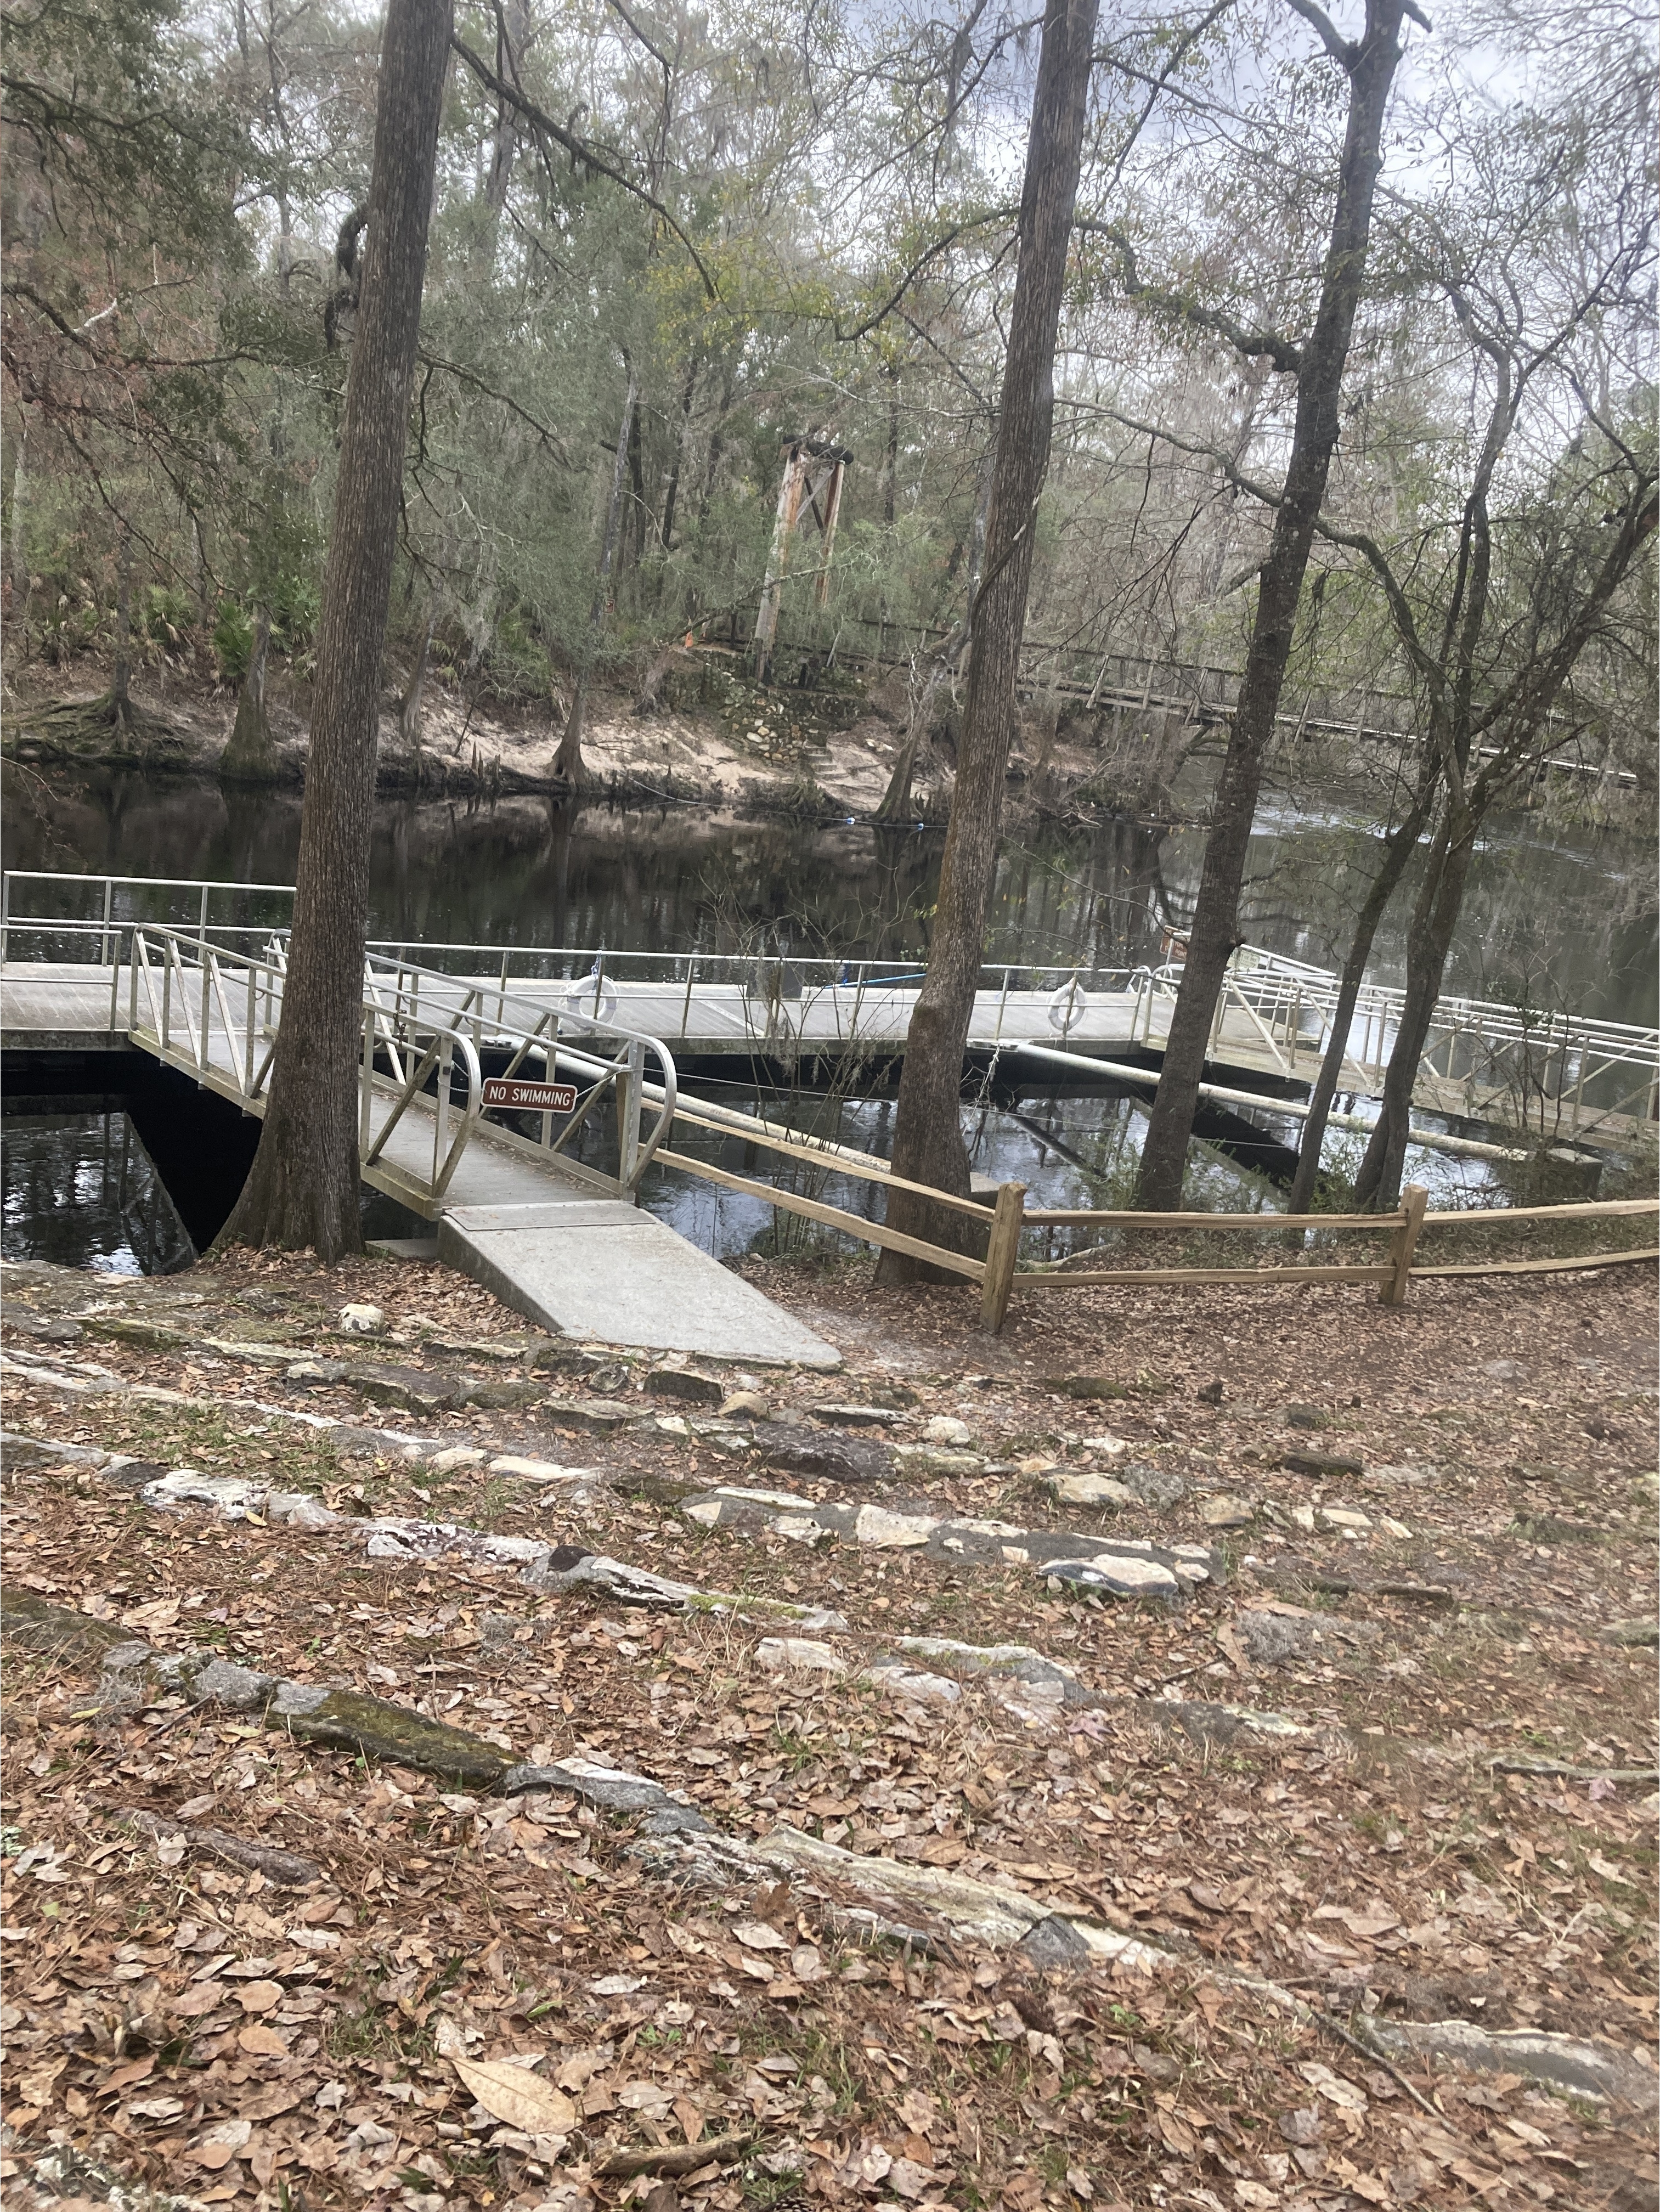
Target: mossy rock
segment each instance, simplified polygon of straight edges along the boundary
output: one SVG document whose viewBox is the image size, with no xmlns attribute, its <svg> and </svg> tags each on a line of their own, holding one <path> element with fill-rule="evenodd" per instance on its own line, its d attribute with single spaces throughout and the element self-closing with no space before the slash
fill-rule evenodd
<svg viewBox="0 0 1660 2212">
<path fill-rule="evenodd" d="M 494 1788 L 514 1761 L 513 1756 L 474 1735 L 350 1689 L 334 1689 L 305 1710 L 297 1698 L 281 1695 L 267 1714 L 267 1723 L 307 1742 L 403 1765 L 485 1789 Z"/>
<path fill-rule="evenodd" d="M 88 1670 L 100 1666 L 112 1648 L 140 1641 L 118 1622 L 99 1620 L 52 1602 L 37 1593 L 11 1583 L 0 1592 L 0 1631 L 8 1641 L 33 1651 Z"/>
<path fill-rule="evenodd" d="M 81 1326 L 88 1331 L 137 1347 L 158 1350 L 180 1350 L 188 1348 L 192 1340 L 185 1333 L 162 1324 L 128 1316 L 92 1316 L 83 1317 Z"/>
<path fill-rule="evenodd" d="M 489 1409 L 508 1409 L 541 1403 L 546 1395 L 544 1386 L 527 1378 L 492 1378 L 464 1385 L 458 1394 L 457 1403 Z"/>
</svg>

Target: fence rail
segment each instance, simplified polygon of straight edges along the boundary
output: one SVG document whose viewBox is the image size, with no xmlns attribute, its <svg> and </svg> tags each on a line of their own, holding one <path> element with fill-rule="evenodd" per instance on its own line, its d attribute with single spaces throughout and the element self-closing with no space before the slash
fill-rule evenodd
<svg viewBox="0 0 1660 2212">
<path fill-rule="evenodd" d="M 897 1178 L 866 1157 L 807 1146 L 727 1109 L 717 1114 L 681 1105 L 676 1116 L 852 1179 L 918 1194 L 984 1227 L 983 1257 L 905 1233 L 823 1201 L 665 1148 L 657 1153 L 660 1164 L 745 1194 L 878 1248 L 897 1250 L 980 1285 L 982 1328 L 997 1334 L 1013 1295 L 1116 1285 L 1376 1284 L 1384 1305 L 1404 1304 L 1412 1280 L 1427 1277 L 1574 1270 L 1660 1257 L 1660 1248 L 1540 1260 L 1425 1267 L 1416 1259 L 1422 1236 L 1437 1229 L 1635 1217 L 1660 1210 L 1660 1199 L 1575 1203 L 1555 1206 L 1429 1212 L 1425 1188 L 1409 1185 L 1394 1212 L 1352 1214 L 1216 1213 L 1025 1207 L 1026 1187 L 1012 1182 L 999 1186 L 992 1206 Z M 1336 1265 L 1318 1261 L 1272 1267 L 1152 1267 L 1067 1271 L 1063 1264 L 1021 1268 L 1018 1242 L 1027 1228 L 1085 1225 L 1143 1236 L 1196 1231 L 1289 1237 L 1362 1233 L 1389 1238 L 1383 1259 Z"/>
</svg>

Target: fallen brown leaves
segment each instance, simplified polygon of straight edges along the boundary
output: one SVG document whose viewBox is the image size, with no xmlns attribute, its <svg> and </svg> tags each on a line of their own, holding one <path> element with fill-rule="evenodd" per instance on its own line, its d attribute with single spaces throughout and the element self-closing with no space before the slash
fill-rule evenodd
<svg viewBox="0 0 1660 2212">
<path fill-rule="evenodd" d="M 1380 2065 L 1210 1967 L 1268 1978 L 1342 2019 L 1463 2017 L 1652 2044 L 1651 1821 L 1635 1788 L 1598 1774 L 1653 1762 L 1646 1660 L 1598 1640 L 1596 1620 L 1639 1610 L 1645 1524 L 1598 1488 L 1608 1453 L 1584 1416 L 1645 1436 L 1634 1302 L 1617 1285 L 1430 1302 L 1431 1329 L 1336 1297 L 1319 1304 L 1320 1380 L 1305 1372 L 1309 1305 L 1280 1301 L 1248 1337 L 1231 1292 L 1207 1300 L 1209 1346 L 1190 1305 L 1135 1311 L 1105 1293 L 1070 1319 L 1024 1318 L 967 1382 L 950 1297 L 878 1314 L 885 1353 L 930 1414 L 959 1414 L 996 1453 L 1059 1461 L 1105 1430 L 1186 1480 L 1306 1502 L 1323 1485 L 1278 1468 L 1280 1405 L 1316 1396 L 1362 1462 L 1450 1472 L 1388 1494 L 1411 1540 L 1248 1535 L 1263 1565 L 1179 1612 L 1073 1605 L 1026 1573 L 691 1532 L 672 1510 L 607 1490 L 570 1526 L 562 1501 L 463 1468 L 430 1500 L 388 1453 L 344 1459 L 271 1424 L 21 1391 L 10 1425 L 229 1472 L 271 1467 L 331 1498 L 587 1542 L 666 1572 L 834 1607 L 853 1662 L 902 1632 L 1035 1643 L 1097 1684 L 1270 1705 L 1324 1735 L 1194 1739 L 1130 1704 L 1031 1720 L 970 1680 L 952 1705 L 909 1710 L 855 1680 L 759 1673 L 747 1627 L 531 1595 L 509 1574 L 369 1561 L 348 1528 L 300 1533 L 153 1511 L 72 1466 L 11 1477 L 12 1572 L 31 1588 L 168 1646 L 204 1642 L 301 1680 L 349 1680 L 544 1759 L 580 1750 L 653 1774 L 730 1833 L 794 1823 L 862 1852 L 976 1875 L 1149 1935 L 1173 1954 L 1158 1975 L 861 1948 L 824 1901 L 781 1881 L 679 1894 L 626 1856 L 635 1826 L 558 1793 L 497 1802 L 309 1748 L 214 1709 L 96 1710 L 89 1683 L 32 1654 L 8 1665 L 4 2180 L 23 2203 L 54 2142 L 207 2204 L 586 2209 L 663 2190 L 712 2212 L 816 2197 L 830 2206 L 1278 2206 L 1638 2203 L 1649 2151 L 1627 2129 L 1512 2075 L 1406 2074 L 1433 2118 Z M 320 1328 L 353 1297 L 482 1342 L 517 1325 L 479 1292 L 429 1269 L 318 1272 L 288 1264 L 200 1271 L 191 1279 L 216 1311 L 253 1284 Z M 1266 1666 L 1231 1626 L 1248 1605 L 1326 1618 L 1316 1577 L 1336 1563 L 1370 1638 Z M 615 1479 L 735 1463 L 631 1430 L 581 1449 Z M 1019 1474 L 927 1480 L 931 1508 L 1057 1516 Z M 296 1891 L 192 1848 L 193 1826 L 310 1858 L 320 1880 Z M 560 1455 L 530 1413 L 442 1416 L 423 1431 Z M 1142 1395 L 1082 1410 L 1038 1389 L 1037 1373 L 1102 1371 L 1104 1346 Z M 1595 1545 L 1513 1534 L 1542 1492 L 1602 1532 Z M 177 1388 L 181 1358 L 102 1341 L 99 1362 Z M 1366 1590 L 1410 1567 L 1462 1601 L 1438 1610 Z M 1493 1774 L 1493 1753 L 1534 1742 L 1581 1774 Z M 1594 1355 L 1545 1341 L 1539 1316 L 1596 1321 Z M 1525 1339 L 1526 1391 L 1485 1373 Z M 240 1394 L 243 1377 L 196 1364 L 197 1387 Z M 810 1406 L 818 1384 L 773 1379 L 774 1395 Z M 1213 1370 L 1227 1380 L 1219 1409 L 1192 1395 Z M 307 1406 L 362 1413 L 347 1394 L 322 1390 Z M 1146 1520 L 1188 1535 L 1190 1503 Z M 843 1342 L 863 1319 L 818 1316 Z"/>
</svg>

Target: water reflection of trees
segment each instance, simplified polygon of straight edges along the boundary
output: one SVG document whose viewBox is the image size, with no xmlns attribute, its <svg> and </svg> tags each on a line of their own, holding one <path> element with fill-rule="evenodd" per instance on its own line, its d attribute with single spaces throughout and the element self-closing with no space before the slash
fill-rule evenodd
<svg viewBox="0 0 1660 2212">
<path fill-rule="evenodd" d="M 745 821 L 706 808 L 628 809 L 520 795 L 493 802 L 387 800 L 378 805 L 371 890 L 375 933 L 419 939 L 666 951 L 733 951 L 764 939 L 770 948 L 914 960 L 926 952 L 942 837 L 857 823 Z M 1495 821 L 1477 866 L 1447 981 L 1455 991 L 1511 998 L 1548 981 L 1553 998 L 1611 1019 L 1654 1020 L 1654 914 L 1651 851 L 1621 834 L 1520 817 Z M 987 960 L 1118 969 L 1158 959 L 1162 931 L 1185 924 L 1196 886 L 1202 834 L 1115 821 L 1012 831 L 1005 842 L 988 930 Z M 218 786 L 105 772 L 58 788 L 7 823 L 7 865 L 220 879 L 292 881 L 299 802 L 288 793 L 223 794 Z M 1329 966 L 1349 939 L 1353 915 L 1375 870 L 1374 834 L 1359 812 L 1296 819 L 1289 795 L 1283 824 L 1265 815 L 1251 848 L 1243 922 L 1246 935 L 1280 951 Z M 1402 980 L 1410 885 L 1379 933 L 1372 974 L 1384 983 Z"/>
<path fill-rule="evenodd" d="M 0 1156 L 0 1247 L 7 1258 L 34 1257 L 72 1268 L 143 1273 L 171 1273 L 192 1264 L 197 1255 L 170 1197 L 128 1115 L 118 1109 L 107 1112 L 7 1117 Z"/>
</svg>

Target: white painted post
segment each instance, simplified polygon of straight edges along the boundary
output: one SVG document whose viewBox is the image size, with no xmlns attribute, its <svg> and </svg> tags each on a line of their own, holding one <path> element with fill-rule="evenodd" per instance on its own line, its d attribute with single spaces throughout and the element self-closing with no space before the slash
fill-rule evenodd
<svg viewBox="0 0 1660 2212">
<path fill-rule="evenodd" d="M 447 1133 L 453 1048 L 453 1037 L 447 1030 L 440 1048 L 436 1110 L 434 1123 L 435 1135 L 432 1184 L 435 1190 L 442 1162 L 447 1152 Z"/>
<path fill-rule="evenodd" d="M 363 1012 L 360 1119 L 360 1152 L 367 1152 L 371 1133 L 370 1117 L 374 1058 L 374 1043 L 373 1012 L 366 1006 Z"/>
<path fill-rule="evenodd" d="M 627 1046 L 626 1068 L 618 1094 L 620 1118 L 619 1136 L 619 1178 L 624 1188 L 633 1190 L 637 1203 L 638 1191 L 634 1189 L 639 1152 L 639 1125 L 643 1073 L 643 1045 L 636 1039 Z"/>
</svg>

